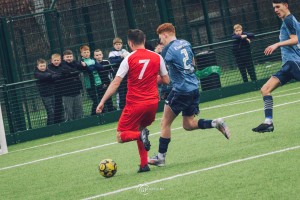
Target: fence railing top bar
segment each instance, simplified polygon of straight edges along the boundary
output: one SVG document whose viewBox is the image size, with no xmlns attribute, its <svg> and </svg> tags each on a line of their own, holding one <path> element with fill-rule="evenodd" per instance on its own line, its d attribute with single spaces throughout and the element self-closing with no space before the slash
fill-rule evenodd
<svg viewBox="0 0 300 200">
<path fill-rule="evenodd" d="M 36 81 L 35 78 L 34 80 L 30 80 L 14 83 L 0 85 L 0 88 L 8 87 L 13 86 L 22 85 L 23 84 L 32 83 Z"/>
<path fill-rule="evenodd" d="M 36 13 L 24 14 L 26 15 L 11 16 L 7 17 L 3 16 L 0 18 L 4 18 L 8 20 L 6 21 L 11 21 L 20 19 L 24 18 L 31 17 L 38 15 L 43 15 L 41 14 L 49 13 L 54 11 L 54 9 L 50 10 L 52 9 L 45 9 L 41 12 Z"/>
<path fill-rule="evenodd" d="M 202 45 L 193 47 L 193 49 L 198 49 L 214 46 L 224 44 L 232 43 L 235 40 L 226 40 L 224 41 L 218 42 L 210 44 Z M 272 31 L 259 34 L 256 34 L 255 37 L 261 37 L 275 33 L 277 33 L 280 31 L 278 30 L 274 31 Z"/>
<path fill-rule="evenodd" d="M 4 87 L 4 86 L 7 87 L 19 85 L 30 83 L 32 83 L 36 81 L 36 79 L 32 79 L 34 80 L 28 80 L 20 82 L 7 84 L 0 85 L 0 89 Z M 120 65 L 118 64 L 109 64 L 107 65 L 102 66 L 104 67 L 112 67 Z M 27 73 L 29 74 L 25 74 L 28 75 L 32 75 L 31 73 Z"/>
</svg>

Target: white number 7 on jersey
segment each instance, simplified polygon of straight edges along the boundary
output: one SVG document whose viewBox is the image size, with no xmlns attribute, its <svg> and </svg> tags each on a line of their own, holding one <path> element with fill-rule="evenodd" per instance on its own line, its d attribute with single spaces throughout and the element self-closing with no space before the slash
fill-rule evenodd
<svg viewBox="0 0 300 200">
<path fill-rule="evenodd" d="M 148 59 L 144 60 L 139 60 L 139 63 L 143 63 L 144 64 L 142 69 L 139 75 L 138 79 L 142 79 L 145 71 L 150 61 L 151 60 Z"/>
</svg>

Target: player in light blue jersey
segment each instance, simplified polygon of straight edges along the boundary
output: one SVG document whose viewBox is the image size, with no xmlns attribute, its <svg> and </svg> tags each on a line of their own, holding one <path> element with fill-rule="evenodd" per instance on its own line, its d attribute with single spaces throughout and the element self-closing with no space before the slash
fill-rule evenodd
<svg viewBox="0 0 300 200">
<path fill-rule="evenodd" d="M 265 55 L 269 55 L 273 53 L 277 48 L 281 47 L 282 63 L 283 63 L 282 68 L 269 79 L 264 85 L 261 89 L 262 97 L 263 95 L 264 105 L 265 121 L 257 127 L 252 129 L 255 132 L 271 132 L 274 130 L 273 119 L 273 98 L 271 92 L 281 85 L 285 84 L 292 79 L 300 80 L 300 49 L 299 49 L 297 33 L 299 34 L 299 23 L 294 16 L 290 13 L 289 9 L 288 0 L 273 0 L 272 2 L 274 10 L 278 17 L 282 19 L 282 23 L 280 31 L 280 40 L 281 41 L 267 47 L 264 51 Z"/>
<path fill-rule="evenodd" d="M 195 69 L 194 56 L 190 43 L 184 40 L 176 39 L 175 28 L 171 23 L 164 23 L 157 28 L 157 33 L 159 36 L 161 42 L 164 46 L 163 50 L 161 54 L 165 61 L 169 70 L 169 74 L 172 84 L 172 90 L 165 101 L 164 111 L 161 126 L 161 135 L 159 141 L 159 147 L 158 154 L 153 157 L 148 159 L 148 164 L 159 166 L 164 166 L 166 154 L 171 137 L 171 125 L 175 118 L 182 112 L 183 120 L 183 128 L 188 131 L 191 131 L 197 129 L 217 128 L 228 140 L 230 137 L 230 133 L 228 128 L 225 124 L 223 119 L 205 120 L 207 119 L 195 119 L 195 115 L 199 113 L 199 81 L 194 73 Z"/>
</svg>

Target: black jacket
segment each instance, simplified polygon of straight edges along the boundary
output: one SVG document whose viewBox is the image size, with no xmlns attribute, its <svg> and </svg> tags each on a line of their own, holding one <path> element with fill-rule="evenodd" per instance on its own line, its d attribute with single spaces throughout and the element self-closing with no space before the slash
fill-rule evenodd
<svg viewBox="0 0 300 200">
<path fill-rule="evenodd" d="M 112 72 L 111 66 L 106 66 L 110 64 L 108 60 L 102 60 L 102 62 L 98 63 L 97 61 L 96 64 L 101 70 L 98 71 L 102 82 L 103 84 L 108 85 L 110 84 L 109 74 Z"/>
<path fill-rule="evenodd" d="M 64 94 L 68 88 L 65 85 L 65 79 L 63 71 L 64 69 L 61 63 L 59 66 L 55 66 L 51 63 L 48 65 L 48 69 L 54 78 L 54 92 L 55 96 L 64 96 Z"/>
<path fill-rule="evenodd" d="M 79 95 L 82 89 L 82 83 L 80 79 L 79 74 L 81 73 L 81 69 L 82 67 L 80 63 L 75 61 L 69 63 L 65 61 L 62 61 L 61 66 L 62 64 L 62 76 L 64 79 L 64 83 L 65 89 L 63 92 L 63 96 L 75 96 Z"/>
<path fill-rule="evenodd" d="M 54 78 L 51 73 L 47 68 L 46 71 L 41 71 L 36 68 L 35 68 L 34 72 L 34 76 L 37 80 L 37 86 L 41 97 L 48 97 L 54 95 Z"/>
<path fill-rule="evenodd" d="M 233 40 L 234 38 L 233 47 L 233 54 L 236 56 L 240 56 L 245 57 L 251 54 L 251 48 L 250 44 L 245 37 L 243 40 L 240 35 L 233 34 L 232 37 Z M 242 35 L 247 35 L 247 38 L 251 40 L 255 37 L 253 33 L 242 32 Z"/>
</svg>

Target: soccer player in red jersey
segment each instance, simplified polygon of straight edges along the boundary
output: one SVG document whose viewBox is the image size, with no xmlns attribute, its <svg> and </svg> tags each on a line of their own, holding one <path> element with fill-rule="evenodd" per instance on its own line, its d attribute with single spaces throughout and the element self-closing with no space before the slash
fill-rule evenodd
<svg viewBox="0 0 300 200">
<path fill-rule="evenodd" d="M 101 113 L 104 107 L 105 102 L 116 92 L 121 83 L 123 78 L 127 75 L 128 79 L 128 85 L 127 83 L 128 91 L 126 97 L 126 104 L 119 120 L 117 131 L 117 141 L 120 143 L 136 140 L 140 157 L 140 165 L 138 173 L 150 171 L 148 164 L 148 152 L 150 149 L 150 142 L 148 138 L 149 131 L 146 127 L 150 125 L 155 120 L 155 116 L 158 106 L 159 98 L 157 82 L 157 76 L 160 75 L 163 84 L 168 84 L 170 80 L 168 74 L 163 58 L 157 53 L 145 49 L 145 34 L 140 30 L 136 29 L 128 30 L 128 44 L 133 52 L 122 61 L 118 70 L 116 76 L 109 86 L 107 90 L 96 109 L 96 113 Z"/>
</svg>

